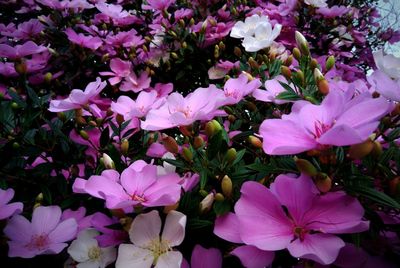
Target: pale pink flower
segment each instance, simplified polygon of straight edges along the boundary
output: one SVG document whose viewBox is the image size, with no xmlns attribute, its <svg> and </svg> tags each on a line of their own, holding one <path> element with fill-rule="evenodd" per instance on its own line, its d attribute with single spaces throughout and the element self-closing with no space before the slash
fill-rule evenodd
<svg viewBox="0 0 400 268">
<path fill-rule="evenodd" d="M 272 102 L 277 104 L 281 104 L 289 102 L 290 101 L 285 100 L 281 100 L 276 98 L 279 94 L 286 91 L 284 87 L 280 84 L 280 82 L 285 83 L 287 83 L 287 81 L 281 74 L 273 79 L 265 81 L 265 86 L 266 90 L 259 89 L 255 89 L 252 94 L 254 98 L 260 101 L 267 102 Z"/>
<path fill-rule="evenodd" d="M 261 86 L 260 80 L 256 78 L 250 81 L 249 80 L 247 74 L 242 74 L 237 78 L 231 78 L 227 80 L 224 86 L 224 94 L 225 98 L 222 99 L 219 105 L 221 106 L 228 105 L 236 104 L 242 100 L 246 96 L 250 94 Z"/>
<path fill-rule="evenodd" d="M 11 240 L 8 241 L 9 249 L 8 257 L 14 257 L 31 258 L 37 255 L 46 254 L 59 254 L 67 245 L 66 241 L 69 241 L 75 238 L 77 231 L 77 224 L 75 219 L 68 219 L 60 222 L 61 214 L 61 209 L 57 206 L 50 206 L 46 207 L 40 206 L 34 210 L 32 217 L 32 222 L 30 222 L 24 217 L 16 214 L 8 223 L 4 230 L 5 235 Z"/>
<path fill-rule="evenodd" d="M 160 235 L 162 223 L 159 214 L 155 209 L 145 214 L 138 215 L 133 221 L 129 231 L 129 234 L 132 244 L 121 244 L 118 251 L 118 257 L 116 263 L 116 268 L 150 268 L 153 264 L 155 268 L 180 268 L 183 258 L 182 254 L 178 251 L 173 250 L 173 247 L 180 245 L 183 241 L 185 234 L 186 216 L 180 212 L 172 210 L 168 214 L 165 221 L 162 234 Z"/>
<path fill-rule="evenodd" d="M 113 76 L 107 80 L 112 84 L 110 85 L 115 85 L 119 83 L 126 77 L 130 75 L 132 70 L 132 63 L 129 61 L 124 61 L 118 58 L 115 58 L 110 60 L 110 68 L 112 72 L 101 72 L 98 74 L 106 76 Z"/>
<path fill-rule="evenodd" d="M 69 28 L 65 31 L 65 32 L 68 38 L 71 42 L 80 46 L 94 50 L 96 50 L 101 46 L 103 42 L 99 37 L 87 36 L 81 33 L 76 33 L 73 29 Z"/>
<path fill-rule="evenodd" d="M 137 93 L 141 91 L 150 87 L 151 79 L 145 71 L 142 71 L 139 76 L 139 78 L 133 70 L 130 74 L 130 75 L 126 76 L 123 82 L 120 87 L 120 90 L 125 92 L 130 91 Z"/>
</svg>

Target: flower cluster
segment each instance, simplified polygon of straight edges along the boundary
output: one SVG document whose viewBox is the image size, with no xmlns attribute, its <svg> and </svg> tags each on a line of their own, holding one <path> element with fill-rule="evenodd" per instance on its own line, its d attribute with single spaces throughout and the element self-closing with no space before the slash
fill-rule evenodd
<svg viewBox="0 0 400 268">
<path fill-rule="evenodd" d="M 79 268 L 170 267 L 214 268 L 225 267 L 395 267 L 399 260 L 400 186 L 400 59 L 382 50 L 384 43 L 400 42 L 400 30 L 381 27 L 375 1 L 347 1 L 299 0 L 252 1 L 248 0 L 145 0 L 141 1 L 71 0 L 0 1 L 0 154 L 0 210 L 1 256 L 5 267 L 48 266 Z"/>
</svg>

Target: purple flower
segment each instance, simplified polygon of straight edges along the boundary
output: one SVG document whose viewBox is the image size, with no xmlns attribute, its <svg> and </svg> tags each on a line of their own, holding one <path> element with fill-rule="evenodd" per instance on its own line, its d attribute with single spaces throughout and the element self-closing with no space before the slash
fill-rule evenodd
<svg viewBox="0 0 400 268">
<path fill-rule="evenodd" d="M 298 178 L 291 177 L 287 175 L 279 175 L 269 189 L 256 182 L 245 182 L 240 190 L 242 194 L 235 206 L 235 211 L 238 219 L 240 236 L 244 243 L 254 246 L 262 250 L 275 250 L 288 249 L 291 255 L 298 258 L 310 259 L 322 264 L 329 264 L 335 261 L 341 248 L 346 244 L 334 234 L 363 232 L 369 228 L 369 222 L 362 221 L 364 210 L 357 200 L 341 191 L 328 193 L 320 196 L 310 177 L 302 175 Z M 285 211 L 282 206 L 286 207 Z"/>
<path fill-rule="evenodd" d="M 23 208 L 23 204 L 21 202 L 9 203 L 8 202 L 12 199 L 14 195 L 14 190 L 10 188 L 6 190 L 4 190 L 0 189 L 0 220 L 8 218 L 17 213 L 18 213 L 22 212 Z"/>
<path fill-rule="evenodd" d="M 387 114 L 390 108 L 390 104 L 383 98 L 373 98 L 367 93 L 357 96 L 350 100 L 346 99 L 345 94 L 338 92 L 330 92 L 320 105 L 316 105 L 303 101 L 299 101 L 294 104 L 291 114 L 282 116 L 282 119 L 268 119 L 263 122 L 260 127 L 260 133 L 263 138 L 263 149 L 267 154 L 276 155 L 295 154 L 314 149 L 323 149 L 330 145 L 341 146 L 356 144 L 360 143 L 366 140 L 378 126 L 380 118 Z"/>
<path fill-rule="evenodd" d="M 14 257 L 31 258 L 37 255 L 46 254 L 59 254 L 67 245 L 66 241 L 69 241 L 75 238 L 77 231 L 77 223 L 75 219 L 68 219 L 60 222 L 61 214 L 61 209 L 57 206 L 50 206 L 46 207 L 39 207 L 34 210 L 32 217 L 32 222 L 30 222 L 24 217 L 16 214 L 8 223 L 4 230 L 5 235 L 11 240 L 8 242 L 9 248 L 8 257 Z"/>
<path fill-rule="evenodd" d="M 37 45 L 33 42 L 32 41 L 28 41 L 22 45 L 17 45 L 14 47 L 4 44 L 0 44 L 0 57 L 3 57 L 11 59 L 17 59 L 34 54 L 40 53 L 46 51 L 47 49 L 46 47 Z"/>
<path fill-rule="evenodd" d="M 211 248 L 207 249 L 198 244 L 194 247 L 191 258 L 191 263 L 190 267 L 193 268 L 218 268 L 222 267 L 222 256 L 220 250 L 216 248 Z"/>
<path fill-rule="evenodd" d="M 261 83 L 259 79 L 254 79 L 249 81 L 248 76 L 243 73 L 237 78 L 231 78 L 225 83 L 224 88 L 224 92 L 225 98 L 221 101 L 220 106 L 229 105 L 235 104 L 239 102 L 246 96 L 250 94 L 261 86 Z"/>
<path fill-rule="evenodd" d="M 101 39 L 99 37 L 87 36 L 81 33 L 77 33 L 69 27 L 65 32 L 68 38 L 71 42 L 80 46 L 94 50 L 98 49 L 102 44 L 103 43 Z"/>
</svg>

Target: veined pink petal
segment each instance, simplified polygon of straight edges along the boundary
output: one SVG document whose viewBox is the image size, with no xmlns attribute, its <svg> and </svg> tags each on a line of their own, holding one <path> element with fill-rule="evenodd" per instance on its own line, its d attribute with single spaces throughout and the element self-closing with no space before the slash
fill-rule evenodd
<svg viewBox="0 0 400 268">
<path fill-rule="evenodd" d="M 230 212 L 222 216 L 217 217 L 214 227 L 214 234 L 223 239 L 231 242 L 238 243 L 243 243 L 240 234 L 238 226 L 240 226 L 237 216 L 233 213 Z"/>
<path fill-rule="evenodd" d="M 321 234 L 310 234 L 306 235 L 304 240 L 302 241 L 299 239 L 294 240 L 288 247 L 290 254 L 295 257 L 309 259 L 313 260 L 321 264 L 327 265 L 333 263 L 336 259 L 338 255 L 341 248 L 345 246 L 345 243 L 339 238 L 333 235 L 327 234 Z"/>
<path fill-rule="evenodd" d="M 154 268 L 180 268 L 181 266 L 182 261 L 183 257 L 181 253 L 178 251 L 169 251 L 165 253 L 161 255 L 160 255 Z"/>
<path fill-rule="evenodd" d="M 135 267 L 151 268 L 154 258 L 152 253 L 150 250 L 144 249 L 134 245 L 128 244 L 120 244 L 118 251 L 118 255 L 115 266 L 117 268 L 129 268 Z"/>
<path fill-rule="evenodd" d="M 243 184 L 241 190 L 242 195 L 235 205 L 235 211 L 240 224 L 240 235 L 244 243 L 255 246 L 263 250 L 278 250 L 286 248 L 287 246 L 294 237 L 291 223 L 285 214 L 277 198 L 264 186 L 259 183 L 250 181 Z M 253 227 L 257 225 L 257 229 Z"/>
<path fill-rule="evenodd" d="M 75 219 L 71 218 L 70 218 L 59 223 L 55 229 L 49 234 L 49 238 L 52 243 L 60 243 L 64 242 L 69 241 L 75 238 L 77 233 L 78 227 L 77 221 Z"/>
<path fill-rule="evenodd" d="M 363 142 L 367 137 L 361 137 L 357 131 L 353 128 L 347 125 L 338 124 L 333 126 L 333 127 L 323 134 L 321 136 L 318 140 L 318 143 L 323 144 L 330 145 L 343 146 L 347 145 L 356 144 Z"/>
<path fill-rule="evenodd" d="M 62 214 L 60 207 L 56 206 L 50 206 L 46 207 L 40 206 L 34 210 L 32 217 L 32 230 L 33 234 L 37 234 L 40 235 L 44 233 L 44 234 L 48 234 L 54 230 L 57 226 L 59 223 L 61 216 L 61 212 Z"/>
<path fill-rule="evenodd" d="M 246 246 L 242 246 L 238 247 L 231 252 L 232 255 L 236 256 L 240 259 L 242 264 L 247 268 L 252 268 L 269 267 L 269 266 L 272 262 L 276 254 L 272 251 L 267 251 L 261 250 L 254 246 L 244 245 Z"/>
<path fill-rule="evenodd" d="M 124 188 L 129 195 L 142 195 L 150 186 L 156 182 L 157 174 L 157 170 L 156 166 L 152 165 L 148 165 L 142 169 L 140 173 L 132 169 L 128 168 L 123 171 L 121 175 L 121 183 Z"/>
<path fill-rule="evenodd" d="M 20 215 L 15 215 L 9 220 L 7 225 L 4 229 L 4 234 L 13 241 L 20 243 L 27 243 L 30 241 L 32 234 L 33 229 L 32 231 L 31 223 L 24 217 Z"/>
</svg>

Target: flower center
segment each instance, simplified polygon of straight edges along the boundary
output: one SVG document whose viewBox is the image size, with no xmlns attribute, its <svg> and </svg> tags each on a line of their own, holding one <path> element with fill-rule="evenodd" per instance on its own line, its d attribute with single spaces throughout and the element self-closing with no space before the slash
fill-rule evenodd
<svg viewBox="0 0 400 268">
<path fill-rule="evenodd" d="M 97 246 L 93 246 L 95 247 L 91 247 L 88 252 L 88 257 L 92 260 L 98 260 L 101 256 L 101 249 Z"/>
<path fill-rule="evenodd" d="M 31 250 L 36 249 L 42 250 L 47 248 L 47 247 L 49 243 L 48 235 L 44 233 L 40 235 L 33 235 L 31 239 L 30 243 L 25 246 L 26 247 Z"/>
<path fill-rule="evenodd" d="M 295 226 L 293 230 L 294 233 L 296 237 L 300 239 L 300 241 L 303 241 L 305 237 L 305 236 L 308 232 L 307 230 L 302 227 L 296 226 Z"/>
<path fill-rule="evenodd" d="M 146 201 L 145 197 L 142 195 L 133 194 L 131 197 L 133 201 L 136 201 L 141 203 Z"/>
<path fill-rule="evenodd" d="M 163 240 L 158 238 L 151 241 L 147 249 L 151 251 L 152 251 L 153 256 L 154 258 L 153 265 L 156 265 L 159 255 L 160 256 L 170 251 L 172 251 L 172 249 L 169 244 L 169 241 L 167 240 Z"/>
<path fill-rule="evenodd" d="M 317 121 L 315 122 L 314 123 L 314 134 L 315 138 L 318 138 L 327 131 L 334 125 L 332 124 L 330 125 L 322 123 L 323 122 Z"/>
</svg>

